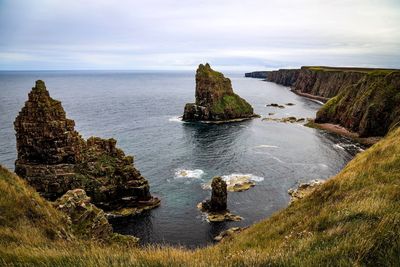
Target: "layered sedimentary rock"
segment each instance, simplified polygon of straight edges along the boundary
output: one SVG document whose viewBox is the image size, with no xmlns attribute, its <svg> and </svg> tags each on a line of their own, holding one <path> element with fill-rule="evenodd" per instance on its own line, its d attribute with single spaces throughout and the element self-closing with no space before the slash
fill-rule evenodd
<svg viewBox="0 0 400 267">
<path fill-rule="evenodd" d="M 209 64 L 203 65 L 202 63 L 198 68 L 196 74 L 196 88 L 195 95 L 196 99 L 195 103 L 189 103 L 185 105 L 183 119 L 185 121 L 225 121 L 250 118 L 255 116 L 253 109 L 248 102 L 234 93 L 232 87 L 230 79 L 224 77 L 222 73 L 212 70 Z"/>
<path fill-rule="evenodd" d="M 385 135 L 391 129 L 400 125 L 400 71 L 376 71 L 367 74 L 355 84 L 350 85 L 343 90 L 336 96 L 328 101 L 317 113 L 316 120 L 317 123 L 325 123 L 327 122 L 339 124 L 354 132 L 359 133 L 360 137 L 381 136 Z"/>
<path fill-rule="evenodd" d="M 133 157 L 125 156 L 124 152 L 116 147 L 116 141 L 112 139 L 104 139 L 92 137 L 86 141 L 74 129 L 74 121 L 67 118 L 64 110 L 60 102 L 51 98 L 45 86 L 44 82 L 39 80 L 30 93 L 27 101 L 14 122 L 16 132 L 18 157 L 15 163 L 15 172 L 29 182 L 40 194 L 49 199 L 53 200 L 59 197 L 69 190 L 82 187 L 92 199 L 93 203 L 107 211 L 117 212 L 123 208 L 125 215 L 138 213 L 145 209 L 154 207 L 159 205 L 159 199 L 152 197 L 149 190 L 149 185 L 147 181 L 133 165 Z M 129 212 L 124 209 L 128 208 Z"/>
</svg>

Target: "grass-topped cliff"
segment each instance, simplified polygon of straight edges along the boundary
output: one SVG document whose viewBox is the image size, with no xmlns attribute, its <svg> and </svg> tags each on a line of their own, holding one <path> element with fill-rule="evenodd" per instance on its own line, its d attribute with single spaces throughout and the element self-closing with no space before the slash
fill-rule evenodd
<svg viewBox="0 0 400 267">
<path fill-rule="evenodd" d="M 392 128 L 396 126 L 400 123 L 400 71 L 394 71 L 376 70 L 370 72 L 355 83 L 345 88 L 337 95 L 331 99 L 317 112 L 316 122 L 331 122 L 340 124 L 354 132 L 358 132 L 361 137 L 374 136 L 383 136 Z"/>
<path fill-rule="evenodd" d="M 224 241 L 218 245 L 192 251 L 184 249 L 163 247 L 129 248 L 119 244 L 107 245 L 72 237 L 73 234 L 60 211 L 54 209 L 20 178 L 3 168 L 0 169 L 0 265 L 85 266 L 127 266 L 240 266 L 244 265 L 257 266 L 396 266 L 400 266 L 400 128 L 393 130 L 381 141 L 358 155 L 337 175 L 316 189 L 311 195 L 295 202 L 287 208 L 275 214 L 270 218 L 256 224 L 229 240 Z"/>
</svg>

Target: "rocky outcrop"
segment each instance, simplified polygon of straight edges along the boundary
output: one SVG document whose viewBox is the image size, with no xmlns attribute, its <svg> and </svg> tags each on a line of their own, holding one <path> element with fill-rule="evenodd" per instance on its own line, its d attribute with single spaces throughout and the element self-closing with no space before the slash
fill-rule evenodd
<svg viewBox="0 0 400 267">
<path fill-rule="evenodd" d="M 291 197 L 290 204 L 305 197 L 306 196 L 312 193 L 314 190 L 325 182 L 324 180 L 314 179 L 316 180 L 308 181 L 310 182 L 300 184 L 297 188 L 288 190 L 288 193 Z"/>
<path fill-rule="evenodd" d="M 54 206 L 59 210 L 66 214 L 70 219 L 73 232 L 81 238 L 94 240 L 101 242 L 105 242 L 122 241 L 131 245 L 136 245 L 138 241 L 138 238 L 131 236 L 123 236 L 113 232 L 112 226 L 109 223 L 103 210 L 98 208 L 90 202 L 90 197 L 88 197 L 83 189 L 76 189 L 68 191 L 61 197 L 54 202 Z"/>
<path fill-rule="evenodd" d="M 257 78 L 262 79 L 266 79 L 267 77 L 268 71 L 254 71 L 256 72 L 245 73 L 245 77 Z"/>
<path fill-rule="evenodd" d="M 334 123 L 339 124 L 353 132 L 358 133 L 360 137 L 381 136 L 385 135 L 391 129 L 400 125 L 400 71 L 377 71 L 368 74 L 354 84 L 350 85 L 343 90 L 336 96 L 328 101 L 317 113 L 315 122 L 320 123 Z"/>
<path fill-rule="evenodd" d="M 281 70 L 273 71 L 268 71 L 266 80 L 272 82 L 286 86 L 292 86 L 296 81 L 299 75 L 300 70 L 298 69 L 279 69 Z"/>
<path fill-rule="evenodd" d="M 184 109 L 183 121 L 220 121 L 241 120 L 250 118 L 255 116 L 253 109 L 248 102 L 234 93 L 232 87 L 230 79 L 224 77 L 222 73 L 212 70 L 209 64 L 204 65 L 202 63 L 198 68 L 196 74 L 196 92 L 195 90 L 196 103 L 187 103 Z"/>
<path fill-rule="evenodd" d="M 218 176 L 213 178 L 211 185 L 212 191 L 211 199 L 198 204 L 198 208 L 203 212 L 207 213 L 207 217 L 208 221 L 212 222 L 233 221 L 240 221 L 242 218 L 239 216 L 231 214 L 227 208 L 227 184 L 222 178 Z"/>
<path fill-rule="evenodd" d="M 211 184 L 212 192 L 211 199 L 204 202 L 203 203 L 203 208 L 206 210 L 213 212 L 219 212 L 227 210 L 227 185 L 225 181 L 220 177 L 218 176 L 219 177 L 214 177 Z"/>
<path fill-rule="evenodd" d="M 27 101 L 14 122 L 16 132 L 18 157 L 15 163 L 15 172 L 20 176 L 25 179 L 42 195 L 48 199 L 53 200 L 61 196 L 69 190 L 77 188 L 83 188 L 91 198 L 94 204 L 109 212 L 117 212 L 128 207 L 132 214 L 138 213 L 142 210 L 158 206 L 160 200 L 151 196 L 148 182 L 133 165 L 133 157 L 125 155 L 123 151 L 116 147 L 116 140 L 91 137 L 86 141 L 74 129 L 74 121 L 67 118 L 60 101 L 55 100 L 50 97 L 43 81 L 38 80 L 30 93 Z M 123 214 L 127 215 L 125 209 Z"/>
</svg>

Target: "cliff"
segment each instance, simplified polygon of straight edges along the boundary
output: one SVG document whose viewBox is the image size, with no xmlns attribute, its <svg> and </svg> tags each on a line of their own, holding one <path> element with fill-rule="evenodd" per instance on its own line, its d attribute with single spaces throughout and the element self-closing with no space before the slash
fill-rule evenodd
<svg viewBox="0 0 400 267">
<path fill-rule="evenodd" d="M 294 202 L 286 208 L 214 246 L 194 250 L 157 246 L 150 246 L 142 248 L 130 248 L 107 244 L 99 245 L 86 238 L 71 238 L 64 216 L 24 183 L 19 177 L 0 167 L 0 265 L 9 266 L 31 266 L 35 265 L 50 266 L 241 266 L 398 266 L 400 250 L 400 172 L 399 168 L 400 156 L 400 128 L 392 131 L 381 141 L 355 157 L 341 172 L 313 190 L 310 194 Z"/>
<path fill-rule="evenodd" d="M 317 112 L 316 121 L 318 123 L 330 122 L 339 124 L 354 132 L 359 133 L 360 137 L 377 136 L 383 136 L 392 128 L 400 125 L 400 71 L 376 71 L 365 75 L 358 81 L 345 87 L 339 94 L 331 99 Z"/>
<path fill-rule="evenodd" d="M 305 66 L 300 69 L 271 71 L 267 73 L 267 81 L 269 81 L 291 87 L 292 91 L 300 95 L 322 101 L 327 102 L 318 112 L 316 118 L 316 123 L 332 123 L 339 124 L 356 133 L 361 137 L 382 136 L 386 134 L 390 128 L 396 125 L 400 121 L 399 106 L 399 92 L 400 88 L 398 80 L 400 70 L 390 69 L 358 68 L 320 67 L 311 67 Z"/>
<path fill-rule="evenodd" d="M 267 77 L 268 71 L 257 71 L 253 72 L 245 73 L 245 77 L 258 78 L 262 79 L 266 79 Z"/>
<path fill-rule="evenodd" d="M 159 206 L 159 200 L 151 196 L 148 182 L 133 165 L 133 157 L 125 155 L 123 151 L 117 148 L 115 139 L 102 139 L 94 136 L 85 141 L 74 129 L 74 121 L 67 118 L 61 102 L 51 98 L 45 86 L 44 82 L 39 80 L 30 93 L 27 101 L 14 122 L 16 133 L 18 155 L 15 164 L 15 172 L 29 182 L 37 191 L 50 200 L 56 199 L 71 189 L 80 188 L 84 189 L 91 198 L 94 204 L 119 216 L 121 210 L 125 215 L 140 213 L 142 210 Z"/>
<path fill-rule="evenodd" d="M 248 102 L 234 93 L 232 87 L 230 79 L 224 77 L 222 73 L 212 70 L 208 62 L 206 65 L 200 64 L 196 73 L 196 78 L 195 103 L 189 103 L 185 105 L 183 119 L 185 121 L 225 121 L 241 119 L 247 119 L 255 116 L 253 109 Z"/>
<path fill-rule="evenodd" d="M 265 80 L 286 86 L 292 86 L 298 78 L 300 70 L 296 69 L 279 69 L 281 70 L 273 71 L 269 71 L 267 74 L 267 79 Z"/>
</svg>

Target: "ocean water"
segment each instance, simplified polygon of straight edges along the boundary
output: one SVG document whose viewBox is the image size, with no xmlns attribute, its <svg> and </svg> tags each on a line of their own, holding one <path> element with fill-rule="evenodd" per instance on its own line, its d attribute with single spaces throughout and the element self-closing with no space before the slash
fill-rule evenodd
<svg viewBox="0 0 400 267">
<path fill-rule="evenodd" d="M 345 138 L 295 124 L 262 121 L 258 119 L 235 123 L 217 125 L 181 122 L 178 117 L 182 114 L 185 103 L 194 101 L 194 72 L 49 71 L 35 72 L 0 72 L 0 163 L 12 170 L 16 155 L 13 121 L 22 107 L 35 80 L 43 78 L 52 97 L 61 101 L 68 117 L 75 120 L 76 128 L 84 137 L 97 136 L 105 138 L 115 138 L 119 147 L 135 158 L 135 165 L 150 182 L 152 194 L 160 197 L 163 201 L 160 207 L 137 217 L 111 221 L 116 232 L 139 236 L 143 244 L 154 243 L 195 247 L 211 244 L 214 236 L 221 231 L 233 226 L 247 226 L 265 218 L 288 204 L 289 198 L 287 190 L 303 182 L 318 178 L 325 179 L 339 172 L 360 148 Z M 271 112 L 276 113 L 271 117 L 314 117 L 320 104 L 291 93 L 289 88 L 256 79 L 244 78 L 242 73 L 227 74 L 231 79 L 235 91 L 250 102 L 258 114 L 266 116 Z M 240 222 L 208 223 L 195 206 L 211 195 L 205 185 L 217 174 L 229 179 L 239 174 L 245 174 L 256 182 L 256 186 L 245 192 L 228 193 L 228 208 L 245 219 Z M 289 102 L 296 104 L 282 109 L 265 106 L 271 103 L 285 104 Z"/>
</svg>

